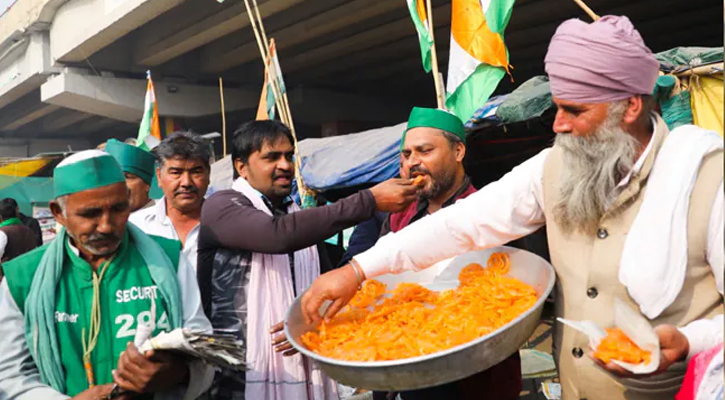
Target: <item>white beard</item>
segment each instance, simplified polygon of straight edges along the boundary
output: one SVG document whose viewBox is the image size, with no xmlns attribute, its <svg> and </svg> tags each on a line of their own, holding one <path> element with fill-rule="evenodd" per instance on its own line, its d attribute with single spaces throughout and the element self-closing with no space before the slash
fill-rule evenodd
<svg viewBox="0 0 725 400">
<path fill-rule="evenodd" d="M 639 144 L 636 139 L 619 127 L 627 105 L 626 101 L 610 104 L 607 117 L 591 137 L 575 137 L 570 134 L 557 134 L 554 144 L 563 150 L 563 166 L 558 184 L 559 198 L 553 209 L 554 219 L 564 233 L 580 232 L 586 234 L 593 234 L 597 229 L 601 219 L 612 201 L 615 188 L 627 173 L 632 170 L 635 163 Z"/>
</svg>

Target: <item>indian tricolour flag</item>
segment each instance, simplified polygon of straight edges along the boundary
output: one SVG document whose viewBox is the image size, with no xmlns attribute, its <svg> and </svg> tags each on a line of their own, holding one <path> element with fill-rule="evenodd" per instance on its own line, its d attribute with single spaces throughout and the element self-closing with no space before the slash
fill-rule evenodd
<svg viewBox="0 0 725 400">
<path fill-rule="evenodd" d="M 272 38 L 269 45 L 269 54 L 267 60 L 265 60 L 265 68 L 266 74 L 256 118 L 258 120 L 275 119 L 275 96 L 274 83 L 276 82 L 280 97 L 285 95 L 286 89 L 278 58 L 274 39 Z"/>
<path fill-rule="evenodd" d="M 446 92 L 446 107 L 465 122 L 485 103 L 500 81 L 509 70 L 508 53 L 504 43 L 503 34 L 511 15 L 514 0 L 452 0 L 451 44 Z"/>
<path fill-rule="evenodd" d="M 160 128 L 157 104 L 154 87 L 151 77 L 150 71 L 147 71 L 147 88 L 144 105 L 144 112 L 138 133 L 137 142 L 137 146 L 148 151 L 157 146 L 161 140 L 161 132 Z"/>
<path fill-rule="evenodd" d="M 426 72 L 431 72 L 431 49 L 434 42 L 429 30 L 429 20 L 427 16 L 425 0 L 406 0 L 408 5 L 409 11 L 419 38 L 421 53 L 423 67 Z"/>
</svg>

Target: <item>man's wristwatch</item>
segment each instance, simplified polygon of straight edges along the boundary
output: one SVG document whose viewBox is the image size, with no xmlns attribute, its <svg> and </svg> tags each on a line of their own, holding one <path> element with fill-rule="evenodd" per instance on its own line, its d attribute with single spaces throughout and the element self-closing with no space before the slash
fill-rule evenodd
<svg viewBox="0 0 725 400">
<path fill-rule="evenodd" d="M 115 383 L 111 391 L 105 398 L 107 400 L 117 399 L 118 398 L 125 394 L 127 392 L 122 389 L 116 384 Z"/>
</svg>

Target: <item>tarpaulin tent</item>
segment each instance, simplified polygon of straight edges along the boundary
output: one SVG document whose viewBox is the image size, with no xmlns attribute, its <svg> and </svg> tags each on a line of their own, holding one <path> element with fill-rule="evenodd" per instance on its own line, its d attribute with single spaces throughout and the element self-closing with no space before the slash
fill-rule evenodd
<svg viewBox="0 0 725 400">
<path fill-rule="evenodd" d="M 667 75 L 659 78 L 658 84 L 664 81 L 666 90 L 664 95 L 660 94 L 658 99 L 661 107 L 663 116 L 671 128 L 684 123 L 693 123 L 703 128 L 716 131 L 723 137 L 723 109 L 724 105 L 723 92 L 723 48 L 683 47 L 679 47 L 656 54 L 662 72 Z"/>
<path fill-rule="evenodd" d="M 48 157 L 22 158 L 0 158 L 0 199 L 9 197 L 15 199 L 22 213 L 31 215 L 33 205 L 46 205 L 53 197 L 52 177 L 52 169 L 64 158 L 60 156 L 50 156 Z"/>
<path fill-rule="evenodd" d="M 304 182 L 313 190 L 322 191 L 343 188 L 384 181 L 398 175 L 399 171 L 399 156 L 400 142 L 406 123 L 402 123 L 393 126 L 370 130 L 355 134 L 317 139 L 306 139 L 299 142 L 298 146 L 302 162 L 301 170 Z"/>
<path fill-rule="evenodd" d="M 299 148 L 302 159 L 302 176 L 307 186 L 318 191 L 324 191 L 365 186 L 398 176 L 400 167 L 400 142 L 406 123 L 348 135 L 317 139 L 307 139 L 300 141 Z M 512 93 L 491 98 L 480 108 L 466 124 L 469 137 L 486 126 L 504 126 L 517 122 L 534 120 L 553 107 L 548 80 L 541 76 L 528 80 Z M 497 138 L 496 151 L 504 151 L 510 155 L 513 148 L 524 149 L 527 155 L 532 147 L 537 149 L 548 144 L 550 136 L 542 135 L 544 131 L 550 134 L 549 130 L 540 130 L 535 134 Z M 467 159 L 477 158 L 481 151 L 487 152 L 491 147 L 480 149 L 482 142 L 469 139 L 470 155 Z M 508 154 L 497 154 L 496 157 L 485 157 L 505 162 L 499 165 L 509 165 L 504 160 Z M 472 171 L 475 180 L 479 175 Z"/>
<path fill-rule="evenodd" d="M 0 175 L 0 199 L 5 198 L 12 198 L 17 202 L 21 212 L 27 215 L 32 215 L 34 205 L 46 205 L 53 197 L 53 189 L 52 178 L 42 177 L 16 177 L 4 175 Z"/>
<path fill-rule="evenodd" d="M 230 189 L 233 182 L 233 167 L 231 159 L 231 155 L 228 155 L 217 161 L 211 165 L 210 182 L 206 195 L 207 198 L 218 191 Z"/>
<path fill-rule="evenodd" d="M 544 76 L 537 76 L 525 82 L 511 93 L 493 97 L 480 107 L 466 124 L 468 143 L 465 163 L 468 173 L 478 187 L 498 178 L 515 166 L 552 144 L 554 136 L 552 126 L 555 110 L 551 97 L 548 79 Z M 348 188 L 357 188 L 397 176 L 399 168 L 399 142 L 406 123 L 349 135 L 326 138 L 302 140 L 299 145 L 302 162 L 302 175 L 308 186 L 316 191 L 324 191 Z M 695 123 L 722 133 L 722 74 L 689 79 Z M 678 73 L 708 63 L 722 61 L 723 48 L 700 48 L 691 47 L 673 49 L 656 55 L 662 71 Z"/>
</svg>

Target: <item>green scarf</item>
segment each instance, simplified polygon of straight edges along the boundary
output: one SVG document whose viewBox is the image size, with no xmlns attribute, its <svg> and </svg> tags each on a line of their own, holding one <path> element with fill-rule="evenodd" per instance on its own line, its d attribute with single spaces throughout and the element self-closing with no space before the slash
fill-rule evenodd
<svg viewBox="0 0 725 400">
<path fill-rule="evenodd" d="M 15 217 L 4 220 L 1 224 L 0 222 L 0 227 L 3 227 L 13 225 L 22 225 L 22 223 L 20 219 L 16 217 Z"/>
<path fill-rule="evenodd" d="M 62 394 L 66 392 L 64 370 L 62 364 L 54 320 L 56 288 L 63 268 L 65 251 L 64 245 L 68 237 L 65 229 L 61 229 L 56 239 L 51 242 L 41 259 L 33 279 L 25 305 L 25 336 L 31 354 L 38 368 L 42 382 L 49 385 Z M 161 247 L 151 238 L 130 222 L 127 226 L 130 238 L 130 245 L 135 245 L 149 269 L 151 277 L 158 287 L 162 297 L 168 306 L 170 326 L 173 330 L 182 326 L 182 313 L 181 292 L 175 268 Z"/>
</svg>

